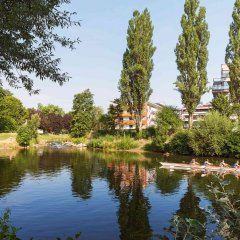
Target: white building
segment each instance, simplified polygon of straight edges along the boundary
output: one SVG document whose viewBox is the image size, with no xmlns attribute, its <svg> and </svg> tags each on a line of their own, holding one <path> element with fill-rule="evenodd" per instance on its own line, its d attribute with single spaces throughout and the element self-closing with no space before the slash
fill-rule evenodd
<svg viewBox="0 0 240 240">
<path fill-rule="evenodd" d="M 206 115 L 207 115 L 212 108 L 212 105 L 209 103 L 205 104 L 202 104 L 198 105 L 194 113 L 193 114 L 193 123 L 198 121 L 204 117 Z M 184 128 L 188 128 L 189 115 L 186 108 L 184 107 L 180 109 L 181 120 L 182 118 Z"/>
</svg>

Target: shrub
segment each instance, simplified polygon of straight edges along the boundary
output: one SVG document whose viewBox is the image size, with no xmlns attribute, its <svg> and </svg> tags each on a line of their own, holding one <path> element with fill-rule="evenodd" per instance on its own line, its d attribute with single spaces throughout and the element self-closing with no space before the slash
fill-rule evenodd
<svg viewBox="0 0 240 240">
<path fill-rule="evenodd" d="M 204 117 L 202 121 L 198 122 L 195 126 L 193 130 L 191 145 L 195 154 L 198 155 L 212 156 L 216 155 L 218 156 L 223 155 L 226 151 L 226 144 L 227 140 L 231 133 L 233 128 L 233 124 L 229 118 L 222 116 L 217 112 L 213 111 Z"/>
<path fill-rule="evenodd" d="M 23 125 L 23 126 L 19 128 L 18 132 L 17 137 L 16 139 L 19 145 L 24 147 L 29 146 L 32 139 L 34 139 L 36 140 L 38 135 L 37 131 L 40 123 L 39 117 L 37 115 L 33 115 L 31 119 L 31 120 L 28 121 L 27 125 Z"/>
<path fill-rule="evenodd" d="M 169 147 L 168 146 L 169 151 L 174 153 L 184 155 L 188 155 L 193 154 L 193 150 L 191 146 L 191 144 L 192 132 L 188 130 L 181 130 L 175 134 L 171 140 L 168 145 Z"/>
<path fill-rule="evenodd" d="M 116 142 L 116 148 L 120 150 L 127 150 L 135 148 L 138 146 L 137 142 L 132 138 L 128 136 L 122 138 L 120 138 L 119 141 Z"/>
<path fill-rule="evenodd" d="M 110 149 L 126 150 L 134 148 L 136 148 L 138 145 L 134 139 L 128 136 L 123 137 L 119 137 L 108 135 L 100 137 L 91 139 L 91 140 L 88 144 L 89 147 L 103 149 L 107 150 L 105 149 L 112 150 Z"/>
<path fill-rule="evenodd" d="M 31 139 L 32 141 L 32 133 L 30 129 L 27 125 L 20 127 L 17 134 L 17 138 L 16 139 L 19 145 L 25 147 L 29 146 L 30 144 Z"/>
<path fill-rule="evenodd" d="M 235 131 L 231 132 L 231 133 L 228 138 L 226 144 L 226 151 L 228 156 L 231 156 L 239 158 L 240 156 L 240 131 L 238 130 L 239 131 Z"/>
</svg>

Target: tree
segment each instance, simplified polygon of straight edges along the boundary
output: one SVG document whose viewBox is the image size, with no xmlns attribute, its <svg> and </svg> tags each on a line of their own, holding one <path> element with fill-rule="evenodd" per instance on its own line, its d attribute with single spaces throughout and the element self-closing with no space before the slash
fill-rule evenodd
<svg viewBox="0 0 240 240">
<path fill-rule="evenodd" d="M 182 33 L 179 37 L 178 42 L 175 49 L 176 59 L 177 66 L 180 73 L 175 84 L 177 88 L 181 95 L 182 101 L 187 110 L 189 114 L 189 128 L 192 128 L 193 122 L 193 114 L 197 106 L 200 102 L 201 96 L 207 92 L 207 70 L 206 70 L 208 59 L 208 52 L 207 47 L 209 42 L 210 34 L 208 30 L 208 25 L 205 20 L 206 14 L 206 9 L 203 7 L 199 7 L 199 0 L 186 0 L 184 8 L 184 13 L 181 20 Z"/>
<path fill-rule="evenodd" d="M 2 77 L 0 80 L 0 86 L 3 82 L 3 79 L 7 81 L 10 86 L 16 88 L 23 87 L 31 93 L 35 93 L 39 90 L 34 90 L 33 81 L 28 73 L 42 80 L 46 79 L 46 78 L 61 85 L 69 79 L 68 73 L 61 73 L 59 66 L 60 64 L 60 59 L 55 57 L 54 52 L 56 42 L 63 47 L 74 49 L 74 45 L 80 40 L 72 40 L 64 36 L 57 34 L 55 30 L 59 28 L 64 29 L 74 26 L 80 25 L 79 21 L 74 21 L 72 16 L 76 13 L 71 13 L 60 9 L 60 5 L 69 4 L 71 0 L 49 0 L 45 1 L 33 0 L 3 0 L 0 4 L 0 13 L 1 17 L 0 24 L 0 50 L 1 54 L 0 73 Z"/>
<path fill-rule="evenodd" d="M 226 145 L 229 138 L 232 132 L 234 125 L 228 117 L 220 115 L 220 113 L 212 111 L 207 115 L 200 121 L 194 126 L 193 131 L 191 143 L 193 150 L 196 155 L 215 156 L 220 156 L 226 153 Z"/>
<path fill-rule="evenodd" d="M 119 82 L 119 89 L 121 93 L 121 97 L 127 104 L 132 114 L 133 112 L 136 124 L 136 128 L 137 132 L 140 132 L 142 128 L 142 113 L 144 106 L 144 104 L 148 101 L 152 91 L 150 87 L 150 80 L 154 64 L 152 58 L 156 49 L 153 45 L 152 37 L 153 35 L 153 28 L 152 23 L 150 18 L 150 14 L 146 8 L 143 13 L 139 13 L 138 11 L 134 11 L 133 17 L 129 22 L 127 41 L 127 48 L 123 56 L 123 69 L 121 74 L 121 78 Z"/>
<path fill-rule="evenodd" d="M 7 96 L 12 96 L 13 94 L 8 90 L 1 87 L 0 88 L 0 98 Z"/>
<path fill-rule="evenodd" d="M 73 118 L 71 128 L 71 135 L 74 137 L 81 137 L 85 135 L 91 131 L 93 127 L 94 123 L 94 104 L 93 95 L 90 91 L 89 88 L 81 93 L 77 94 L 74 96 L 73 105 Z"/>
<path fill-rule="evenodd" d="M 230 93 L 230 99 L 233 104 L 235 109 L 239 109 L 237 111 L 238 119 L 240 116 L 240 50 L 239 52 L 240 46 L 240 0 L 236 0 L 232 16 L 233 17 L 233 21 L 230 26 L 229 35 L 229 42 L 227 46 L 226 51 L 225 61 L 229 68 L 230 72 L 229 71 L 230 77 L 229 87 Z"/>
<path fill-rule="evenodd" d="M 53 114 L 63 116 L 64 114 L 64 113 L 63 109 L 58 106 L 51 104 L 46 105 L 48 106 L 43 106 L 42 104 L 38 104 L 38 110 L 42 112 L 42 113 L 46 115 Z"/>
<path fill-rule="evenodd" d="M 164 144 L 169 136 L 175 132 L 180 128 L 182 124 L 182 120 L 181 120 L 176 108 L 169 106 L 164 106 L 157 114 L 156 120 L 157 124 L 156 131 L 156 136 L 154 140 L 155 144 L 160 147 L 161 150 L 163 150 L 164 146 Z"/>
<path fill-rule="evenodd" d="M 227 96 L 223 94 L 219 94 L 213 99 L 212 104 L 212 106 L 214 111 L 218 111 L 221 115 L 224 115 L 229 117 L 232 113 L 232 108 L 230 104 L 228 96 Z"/>
<path fill-rule="evenodd" d="M 23 106 L 20 100 L 12 96 L 6 96 L 2 98 L 1 97 L 0 106 L 0 132 L 7 132 L 16 131 L 19 125 L 23 124 L 27 117 L 27 111 Z"/>
</svg>

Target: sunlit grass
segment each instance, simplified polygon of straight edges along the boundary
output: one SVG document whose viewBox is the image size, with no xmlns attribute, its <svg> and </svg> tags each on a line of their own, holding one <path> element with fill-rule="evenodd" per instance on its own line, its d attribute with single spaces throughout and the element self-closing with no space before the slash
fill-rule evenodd
<svg viewBox="0 0 240 240">
<path fill-rule="evenodd" d="M 7 139 L 13 138 L 15 140 L 16 139 L 16 135 L 18 134 L 14 133 L 0 133 L 0 141 L 9 140 Z"/>
</svg>

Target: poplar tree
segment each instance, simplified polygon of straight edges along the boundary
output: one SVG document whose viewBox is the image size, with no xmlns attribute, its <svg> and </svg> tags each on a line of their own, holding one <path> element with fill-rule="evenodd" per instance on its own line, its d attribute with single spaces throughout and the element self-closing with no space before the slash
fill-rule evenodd
<svg viewBox="0 0 240 240">
<path fill-rule="evenodd" d="M 193 120 L 193 114 L 197 106 L 200 102 L 201 96 L 207 92 L 207 70 L 206 70 L 208 59 L 208 51 L 207 47 L 209 42 L 210 34 L 208 30 L 208 25 L 206 21 L 206 9 L 199 6 L 199 0 L 186 0 L 184 8 L 184 13 L 181 20 L 182 33 L 179 37 L 178 42 L 175 49 L 176 59 L 177 66 L 180 73 L 175 84 L 179 92 L 180 92 L 183 105 L 185 106 L 189 114 L 189 128 L 192 128 Z"/>
<path fill-rule="evenodd" d="M 146 9 L 141 13 L 138 11 L 134 11 L 133 18 L 129 21 L 127 41 L 127 48 L 123 56 L 123 69 L 121 74 L 121 78 L 119 82 L 119 88 L 123 102 L 127 104 L 131 113 L 133 114 L 136 125 L 136 131 L 141 133 L 142 125 L 142 117 L 144 105 L 149 99 L 152 92 L 150 85 L 150 80 L 152 72 L 154 66 L 152 58 L 156 49 L 153 45 L 152 36 L 153 38 L 153 31 L 154 29 L 151 20 L 149 11 Z"/>
<path fill-rule="evenodd" d="M 240 115 L 240 0 L 236 0 L 232 16 L 233 17 L 233 21 L 230 26 L 229 35 L 229 42 L 228 46 L 227 44 L 225 61 L 229 68 L 230 72 L 230 80 L 229 84 L 230 96 L 230 100 L 238 116 L 239 119 Z"/>
</svg>

